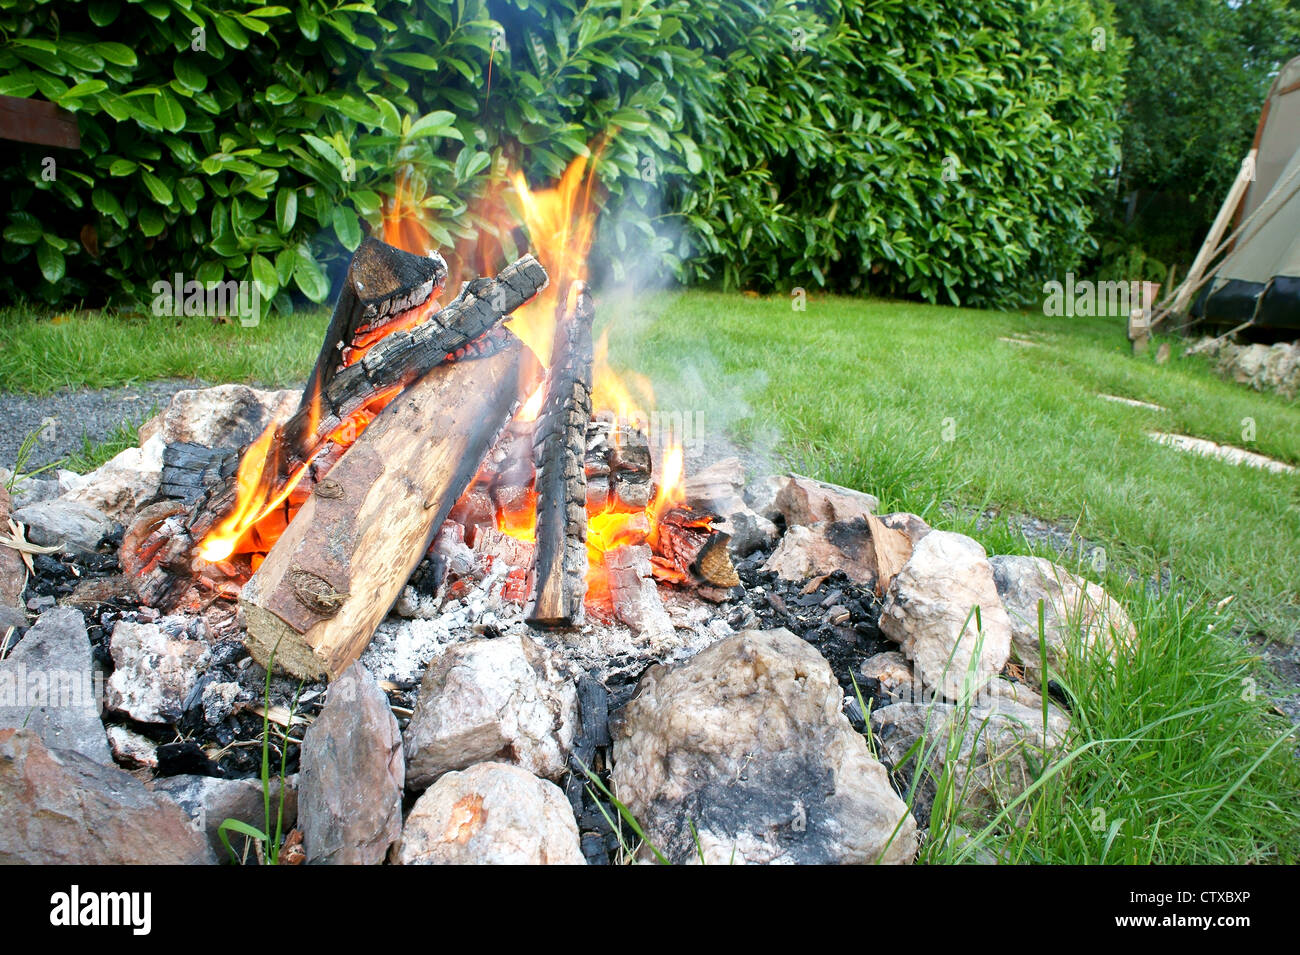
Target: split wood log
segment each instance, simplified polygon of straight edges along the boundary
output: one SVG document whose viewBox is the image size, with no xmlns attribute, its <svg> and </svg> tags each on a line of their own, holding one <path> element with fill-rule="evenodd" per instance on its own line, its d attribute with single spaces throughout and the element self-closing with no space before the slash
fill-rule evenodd
<svg viewBox="0 0 1300 955">
<path fill-rule="evenodd" d="M 429 372 L 378 416 L 314 491 L 243 589 L 240 599 L 247 623 L 246 642 L 254 659 L 265 666 L 274 651 L 276 664 L 300 678 L 334 677 L 359 657 L 428 548 L 435 532 L 474 476 L 487 451 L 518 405 L 522 376 L 536 374 L 528 364 L 536 360 L 513 335 L 507 346 L 486 357 L 452 362 Z"/>
<path fill-rule="evenodd" d="M 485 335 L 506 316 L 546 287 L 548 279 L 542 266 L 527 254 L 492 279 L 477 279 L 467 284 L 458 297 L 420 326 L 391 334 L 373 346 L 360 361 L 338 371 L 324 388 L 319 401 L 303 407 L 272 435 L 272 444 L 277 450 L 275 473 L 269 477 L 277 489 L 315 454 L 330 447 L 328 436 L 352 416 L 361 413 L 377 394 L 399 390 L 472 344 L 478 350 L 494 348 L 515 337 L 500 329 L 492 335 Z M 146 605 L 168 610 L 187 588 L 194 550 L 204 537 L 234 511 L 238 497 L 237 468 L 224 463 L 217 468 L 221 478 L 208 485 L 185 517 L 169 518 L 144 538 L 137 564 L 142 569 L 135 579 L 137 593 Z M 305 480 L 308 485 L 325 477 L 325 473 L 309 473 Z"/>
<path fill-rule="evenodd" d="M 303 446 L 284 449 L 279 477 L 285 478 L 295 464 L 305 460 L 318 442 L 320 430 L 310 418 L 310 409 L 317 407 L 316 396 L 326 393 L 338 372 L 351 361 L 357 349 L 372 343 L 390 325 L 407 318 L 421 318 L 416 309 L 435 307 L 432 299 L 443 289 L 447 275 L 446 262 L 434 252 L 427 256 L 413 254 L 367 237 L 354 253 L 312 371 L 303 390 L 298 409 L 304 415 L 298 427 L 290 432 L 288 440 Z M 192 504 L 212 487 L 234 480 L 243 448 L 209 448 L 199 444 L 177 443 L 165 448 L 160 494 Z"/>
<path fill-rule="evenodd" d="M 741 584 L 728 551 L 729 535 L 714 529 L 715 515 L 675 506 L 659 515 L 651 543 L 657 555 L 652 562 L 656 576 L 670 583 L 694 585 L 696 592 L 707 599 L 720 601 L 726 598 L 728 590 Z"/>
<path fill-rule="evenodd" d="M 613 432 L 609 462 L 610 476 L 610 495 L 619 510 L 641 510 L 649 505 L 652 497 L 652 457 L 647 432 L 632 424 L 620 424 Z"/>
<path fill-rule="evenodd" d="M 589 514 L 598 514 L 604 511 L 609 503 L 610 483 L 609 459 L 611 448 L 611 436 L 614 426 L 613 412 L 603 411 L 594 414 L 588 426 L 587 439 L 584 467 L 587 483 L 587 506 Z"/>
<path fill-rule="evenodd" d="M 588 484 L 587 505 L 590 514 L 598 514 L 608 510 L 623 512 L 641 511 L 648 506 L 653 495 L 652 476 L 652 458 L 648 434 L 634 424 L 618 421 L 612 412 L 604 411 L 595 414 L 589 424 L 584 465 Z"/>
<path fill-rule="evenodd" d="M 673 626 L 663 606 L 653 572 L 650 547 L 644 545 L 633 545 L 613 548 L 605 552 L 603 556 L 613 611 L 617 618 L 638 633 L 671 633 Z"/>
<path fill-rule="evenodd" d="M 587 428 L 590 418 L 594 351 L 592 337 L 594 306 L 584 283 L 574 282 L 570 288 L 565 309 L 556 324 L 546 396 L 534 433 L 534 460 L 536 468 L 536 541 L 525 614 L 528 624 L 550 628 L 572 627 L 583 623 L 587 568 L 586 533 L 587 527 L 585 457 Z"/>
<path fill-rule="evenodd" d="M 447 263 L 437 252 L 421 257 L 367 236 L 354 253 L 313 371 L 306 384 L 300 406 L 307 406 L 315 395 L 324 393 L 336 374 L 344 365 L 350 349 L 365 345 L 368 336 L 381 333 L 384 327 L 405 312 L 423 305 L 443 289 L 448 273 Z"/>
</svg>

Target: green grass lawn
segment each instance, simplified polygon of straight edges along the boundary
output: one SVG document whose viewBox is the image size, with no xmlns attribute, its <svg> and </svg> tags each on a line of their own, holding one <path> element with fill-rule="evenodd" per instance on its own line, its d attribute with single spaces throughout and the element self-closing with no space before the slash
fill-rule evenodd
<svg viewBox="0 0 1300 955">
<path fill-rule="evenodd" d="M 1279 475 L 1186 454 L 1154 443 L 1145 435 L 1150 430 L 1175 431 L 1247 448 L 1300 465 L 1300 405 L 1220 380 L 1197 358 L 1182 359 L 1177 344 L 1167 365 L 1132 356 L 1119 319 L 1060 318 L 832 297 L 812 300 L 804 312 L 793 312 L 788 299 L 693 293 L 624 308 L 631 335 L 611 334 L 611 361 L 640 369 L 654 380 L 660 407 L 704 411 L 707 420 L 728 426 L 749 443 L 771 443 L 816 477 L 875 492 L 886 509 L 912 510 L 944 525 L 939 503 L 1005 509 L 1078 527 L 1078 534 L 1105 547 L 1109 563 L 1155 578 L 1164 567 L 1194 592 L 1221 598 L 1234 594 L 1252 626 L 1278 639 L 1295 635 L 1300 608 L 1300 475 Z M 1161 412 L 1100 400 L 1098 392 L 1143 400 L 1169 409 Z M 1032 348 L 999 340 L 1015 336 L 1040 343 Z M 1251 420 L 1255 441 L 1242 440 Z"/>
<path fill-rule="evenodd" d="M 1002 525 L 976 529 L 973 514 L 988 507 L 1063 523 L 1105 550 L 1105 566 L 1080 568 L 1127 604 L 1141 632 L 1141 651 L 1130 667 L 1061 674 L 1075 701 L 1076 737 L 1068 761 L 1036 788 L 1028 809 L 993 821 L 961 850 L 935 838 L 925 856 L 939 862 L 986 845 L 1008 861 L 1237 862 L 1294 861 L 1300 857 L 1299 772 L 1293 731 L 1253 687 L 1264 676 L 1243 633 L 1291 642 L 1300 618 L 1300 475 L 1278 475 L 1181 453 L 1148 440 L 1148 430 L 1179 432 L 1237 445 L 1300 465 L 1300 405 L 1218 380 L 1200 359 L 1182 359 L 1177 342 L 1168 364 L 1131 356 L 1119 319 L 1072 319 L 818 296 L 800 313 L 785 299 L 695 292 L 624 299 L 598 295 L 601 325 L 611 326 L 611 360 L 652 378 L 659 410 L 703 414 L 705 426 L 819 477 L 877 493 L 884 508 L 917 511 L 935 526 L 969 532 L 993 552 L 1034 552 L 1029 543 Z M 77 317 L 55 324 L 14 311 L 0 314 L 0 390 L 45 391 L 67 385 L 109 386 L 160 376 L 282 385 L 302 380 L 314 359 L 327 314 L 271 319 L 259 327 L 213 326 L 200 319 Z M 1103 401 L 1097 391 L 1152 402 L 1168 409 L 1156 411 Z M 1029 339 L 1032 347 L 1001 341 L 1005 336 Z M 1169 574 L 1173 589 L 1150 587 Z"/>
</svg>

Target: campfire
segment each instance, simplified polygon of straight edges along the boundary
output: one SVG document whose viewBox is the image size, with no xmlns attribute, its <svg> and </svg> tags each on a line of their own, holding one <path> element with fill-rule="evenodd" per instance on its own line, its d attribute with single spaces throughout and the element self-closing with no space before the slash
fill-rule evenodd
<svg viewBox="0 0 1300 955">
<path fill-rule="evenodd" d="M 448 301 L 449 263 L 434 249 L 405 183 L 400 183 L 380 240 L 367 237 L 352 258 L 319 354 L 295 413 L 241 448 L 219 449 L 180 443 L 167 446 L 161 489 L 168 499 L 144 509 L 124 536 L 120 560 L 143 603 L 168 612 L 238 599 L 253 657 L 305 678 L 337 675 L 359 657 L 418 566 L 428 557 L 434 588 L 452 595 L 474 569 L 505 567 L 501 595 L 522 607 L 530 626 L 561 630 L 581 627 L 589 618 L 620 621 L 637 631 L 669 628 L 658 586 L 689 587 L 705 599 L 722 600 L 739 581 L 715 517 L 684 504 L 682 448 L 662 447 L 658 474 L 646 417 L 593 338 L 595 304 L 585 278 L 594 224 L 594 162 L 579 159 L 554 189 L 534 191 L 515 175 L 514 194 L 533 249 L 489 278 L 463 280 Z M 458 274 L 502 256 L 499 240 L 453 250 Z M 505 210 L 499 193 L 484 201 Z"/>
</svg>

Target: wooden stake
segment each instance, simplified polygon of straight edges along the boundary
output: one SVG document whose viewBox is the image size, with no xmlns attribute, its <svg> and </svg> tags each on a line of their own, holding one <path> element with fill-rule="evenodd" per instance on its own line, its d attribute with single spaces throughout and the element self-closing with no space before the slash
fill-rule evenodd
<svg viewBox="0 0 1300 955">
<path fill-rule="evenodd" d="M 254 658 L 265 666 L 273 649 L 276 664 L 299 678 L 335 676 L 359 657 L 429 546 L 434 533 L 473 478 L 485 454 L 518 405 L 522 381 L 534 379 L 531 355 L 512 334 L 506 346 L 489 356 L 445 364 L 428 373 L 389 406 L 371 424 L 314 491 L 240 594 L 247 625 L 247 644 Z"/>
</svg>

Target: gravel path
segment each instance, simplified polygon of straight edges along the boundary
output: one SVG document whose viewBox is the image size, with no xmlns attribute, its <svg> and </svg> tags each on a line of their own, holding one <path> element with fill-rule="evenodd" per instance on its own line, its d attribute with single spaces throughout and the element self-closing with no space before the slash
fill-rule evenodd
<svg viewBox="0 0 1300 955">
<path fill-rule="evenodd" d="M 0 394 L 0 466 L 12 469 L 24 437 L 33 432 L 42 432 L 38 442 L 26 464 L 27 471 L 83 449 L 83 435 L 93 445 L 102 442 L 124 422 L 137 426 L 166 405 L 171 396 L 180 390 L 203 386 L 192 380 L 174 379 L 145 383 L 135 386 L 96 390 L 64 390 L 43 396 L 24 394 Z"/>
</svg>

